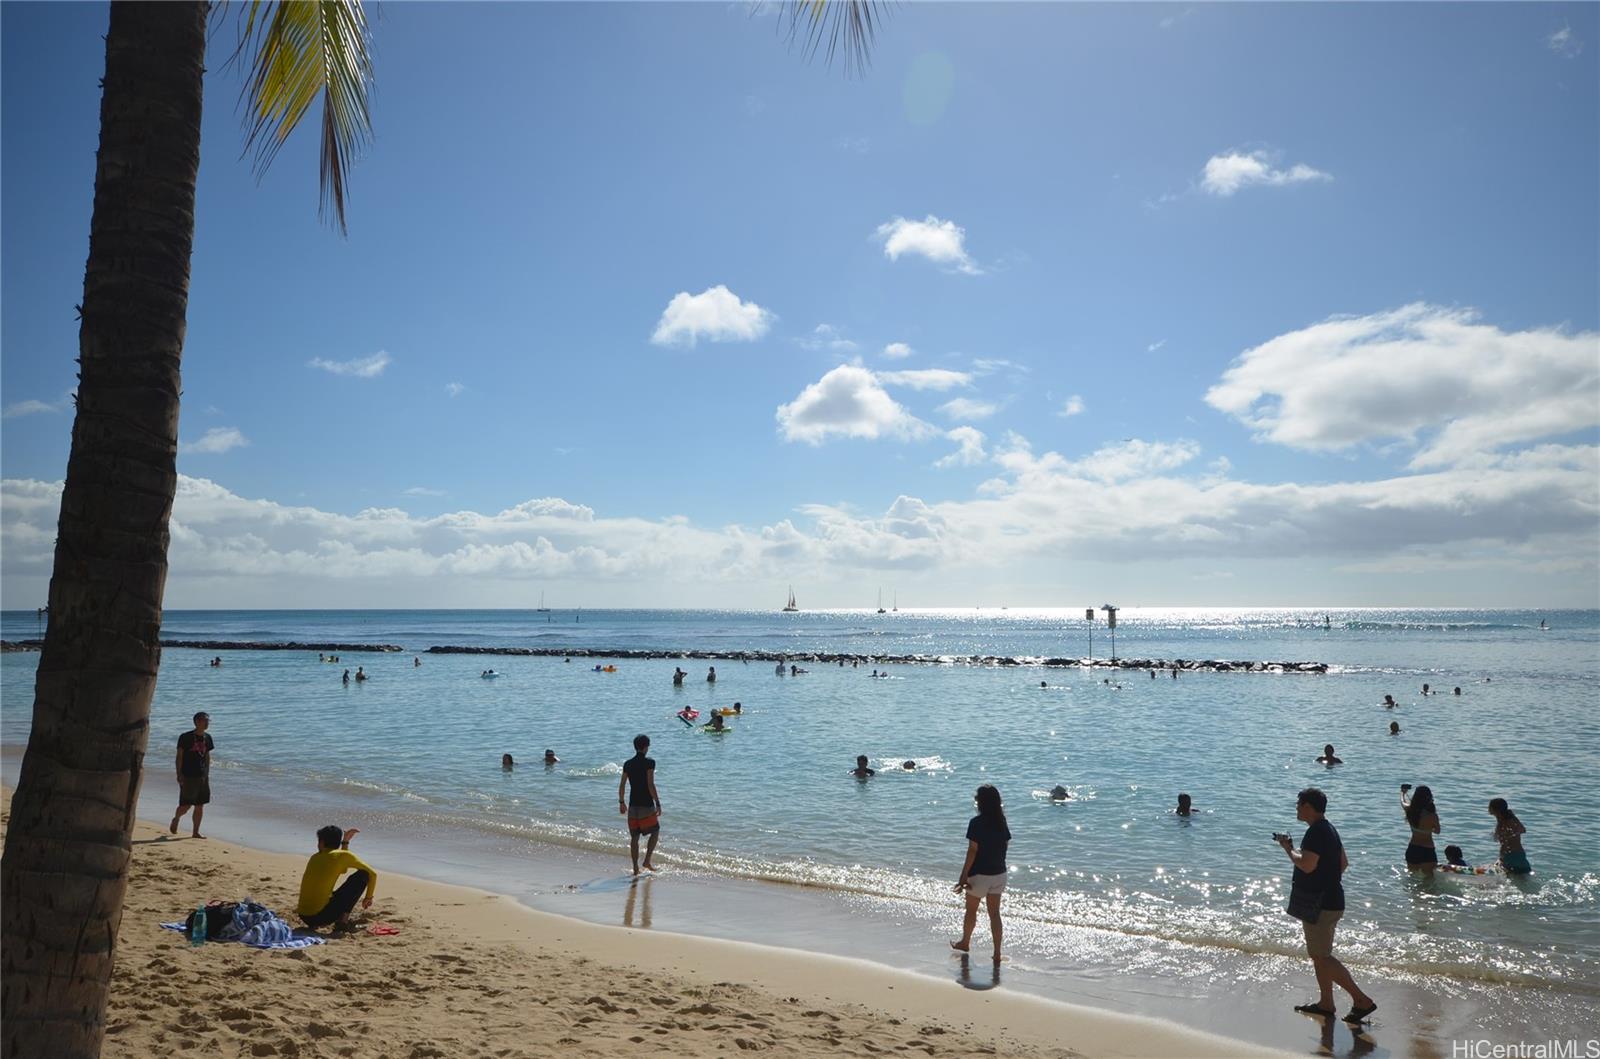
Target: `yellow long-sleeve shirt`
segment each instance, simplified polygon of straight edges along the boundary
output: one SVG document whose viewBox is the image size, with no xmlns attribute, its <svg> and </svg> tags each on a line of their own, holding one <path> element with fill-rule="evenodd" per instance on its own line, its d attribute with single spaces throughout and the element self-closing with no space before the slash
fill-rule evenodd
<svg viewBox="0 0 1600 1059">
<path fill-rule="evenodd" d="M 303 875 L 296 913 L 302 916 L 316 914 L 326 907 L 341 876 L 347 871 L 365 870 L 369 877 L 364 897 L 370 899 L 375 893 L 377 872 L 355 855 L 344 849 L 320 850 L 309 858 Z"/>
</svg>

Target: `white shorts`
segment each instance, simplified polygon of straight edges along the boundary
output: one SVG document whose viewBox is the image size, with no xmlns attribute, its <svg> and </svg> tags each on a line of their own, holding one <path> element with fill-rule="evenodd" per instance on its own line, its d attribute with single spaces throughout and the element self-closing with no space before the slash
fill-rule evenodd
<svg viewBox="0 0 1600 1059">
<path fill-rule="evenodd" d="M 991 894 L 996 895 L 1003 893 L 1006 887 L 1007 873 L 1002 872 L 998 874 L 982 875 L 969 875 L 967 895 L 974 897 L 984 897 Z"/>
</svg>

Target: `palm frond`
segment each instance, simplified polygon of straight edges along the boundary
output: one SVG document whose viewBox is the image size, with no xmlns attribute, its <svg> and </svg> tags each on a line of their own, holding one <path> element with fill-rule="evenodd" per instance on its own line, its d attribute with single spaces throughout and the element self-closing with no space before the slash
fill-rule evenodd
<svg viewBox="0 0 1600 1059">
<path fill-rule="evenodd" d="M 249 51 L 252 64 L 241 94 L 248 131 L 245 153 L 255 152 L 255 170 L 258 178 L 265 173 L 285 141 L 320 95 L 322 103 L 319 216 L 326 218 L 330 211 L 341 232 L 345 231 L 346 176 L 360 150 L 372 139 L 368 94 L 373 78 L 368 26 L 360 0 L 250 0 L 235 60 Z"/>
<path fill-rule="evenodd" d="M 808 60 L 826 45 L 826 61 L 831 65 L 838 57 L 842 62 L 848 75 L 864 74 L 870 64 L 870 55 L 878 27 L 883 19 L 887 4 L 880 0 L 787 0 L 783 8 L 790 44 L 799 44 Z"/>
</svg>

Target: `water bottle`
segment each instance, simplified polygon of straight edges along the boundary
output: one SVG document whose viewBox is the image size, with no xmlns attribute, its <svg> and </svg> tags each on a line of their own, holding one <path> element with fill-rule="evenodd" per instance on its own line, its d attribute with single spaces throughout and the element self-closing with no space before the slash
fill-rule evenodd
<svg viewBox="0 0 1600 1059">
<path fill-rule="evenodd" d="M 189 937 L 192 946 L 198 946 L 205 943 L 207 936 L 207 914 L 204 904 L 196 910 L 192 920 Z"/>
</svg>

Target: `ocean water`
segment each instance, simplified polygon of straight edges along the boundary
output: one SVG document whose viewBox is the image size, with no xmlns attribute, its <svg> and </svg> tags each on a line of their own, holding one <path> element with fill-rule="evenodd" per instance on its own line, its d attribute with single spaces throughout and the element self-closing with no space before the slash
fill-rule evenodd
<svg viewBox="0 0 1600 1059">
<path fill-rule="evenodd" d="M 797 887 L 835 899 L 855 930 L 892 922 L 903 945 L 948 933 L 974 788 L 988 782 L 1001 789 L 1012 831 L 1007 943 L 1023 984 L 1095 1001 L 1140 981 L 1173 998 L 1199 979 L 1212 999 L 1240 983 L 1253 995 L 1300 1002 L 1311 988 L 1296 925 L 1283 914 L 1290 866 L 1269 835 L 1303 830 L 1294 820 L 1296 791 L 1321 786 L 1351 858 L 1339 952 L 1354 971 L 1398 994 L 1386 1014 L 1406 1025 L 1401 1053 L 1423 1054 L 1471 1028 L 1533 1039 L 1592 1031 L 1600 993 L 1600 867 L 1591 812 L 1600 794 L 1600 612 L 1212 609 L 1122 610 L 1116 632 L 1118 657 L 1326 662 L 1327 674 L 1108 671 L 1073 667 L 802 663 L 808 674 L 777 677 L 770 662 L 620 660 L 617 673 L 594 673 L 590 658 L 427 655 L 430 645 L 1078 658 L 1092 650 L 1082 610 L 773 613 L 639 611 L 169 612 L 162 635 L 176 639 L 337 641 L 400 644 L 404 654 L 343 653 L 341 665 L 319 663 L 314 652 L 227 651 L 219 669 L 199 650 L 166 650 L 156 699 L 146 787 L 165 791 L 169 749 L 195 709 L 209 710 L 216 744 L 212 830 L 225 835 L 231 803 L 272 804 L 286 825 L 314 829 L 326 814 L 384 820 L 419 841 L 448 834 L 452 860 L 430 871 L 475 883 L 518 850 L 565 851 L 585 866 L 624 848 L 614 794 L 633 734 L 649 733 L 663 805 L 663 864 L 704 886 Z M 1488 799 L 1505 796 L 1526 825 L 1532 878 L 1417 876 L 1402 865 L 1408 834 L 1397 799 L 1400 782 L 1433 786 L 1444 830 L 1437 842 L 1460 844 L 1475 864 L 1495 860 Z M 0 738 L 11 754 L 26 741 L 36 653 L 0 658 Z M 684 726 L 674 712 L 733 704 L 745 707 L 720 737 Z M 5 612 L 0 633 L 10 641 L 38 635 L 34 612 Z M 561 911 L 547 871 L 525 897 Z M 847 775 L 857 754 L 866 754 L 879 775 L 864 783 Z M 1182 820 L 1170 812 L 1179 790 L 1192 794 L 1198 815 Z M 1109 657 L 1111 640 L 1103 623 L 1093 629 L 1093 655 Z M 1314 760 L 1329 741 L 1346 763 L 1329 769 Z M 345 687 L 339 675 L 360 665 L 372 679 Z M 720 930 L 761 939 L 760 923 Z M 691 673 L 683 688 L 670 686 L 675 664 Z M 537 760 L 548 746 L 562 761 L 548 770 Z M 1065 804 L 1047 798 L 1056 783 L 1073 795 Z M 504 751 L 520 762 L 510 774 L 498 767 Z M 1277 1043 L 1279 1030 L 1240 1032 Z M 572 890 L 595 882 L 574 868 Z"/>
</svg>

